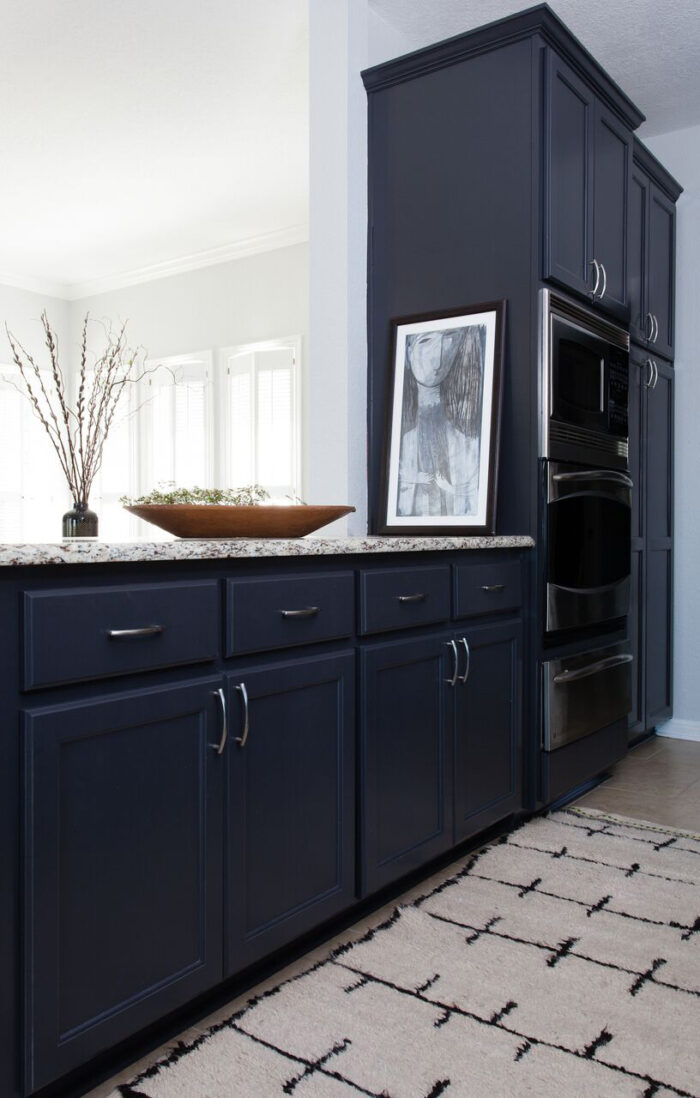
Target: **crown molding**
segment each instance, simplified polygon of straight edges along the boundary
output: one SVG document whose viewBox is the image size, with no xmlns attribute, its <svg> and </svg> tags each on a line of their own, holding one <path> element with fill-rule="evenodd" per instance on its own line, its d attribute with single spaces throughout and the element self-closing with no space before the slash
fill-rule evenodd
<svg viewBox="0 0 700 1098">
<path fill-rule="evenodd" d="M 15 289 L 27 291 L 45 297 L 52 297 L 63 300 L 67 300 L 67 288 L 65 284 L 31 276 L 17 275 L 0 271 L 0 285 Z"/>
<path fill-rule="evenodd" d="M 75 301 L 132 286 L 192 271 L 307 242 L 309 238 L 308 224 L 300 224 L 237 241 L 215 248 L 128 271 L 75 283 L 60 283 L 27 276 L 17 276 L 0 273 L 0 283 L 20 289 L 69 301 Z"/>
</svg>

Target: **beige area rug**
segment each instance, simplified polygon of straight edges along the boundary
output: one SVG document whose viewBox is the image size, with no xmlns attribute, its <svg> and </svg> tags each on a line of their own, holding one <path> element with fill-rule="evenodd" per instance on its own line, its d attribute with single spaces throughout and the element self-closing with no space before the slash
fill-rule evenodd
<svg viewBox="0 0 700 1098">
<path fill-rule="evenodd" d="M 700 1093 L 700 837 L 584 810 L 571 809 L 533 820 L 468 860 L 458 871 L 420 899 L 396 909 L 389 919 L 357 941 L 342 945 L 323 961 L 263 993 L 189 1044 L 180 1043 L 170 1054 L 114 1093 L 125 1098 L 357 1098 L 625 1098 L 696 1098 Z"/>
</svg>

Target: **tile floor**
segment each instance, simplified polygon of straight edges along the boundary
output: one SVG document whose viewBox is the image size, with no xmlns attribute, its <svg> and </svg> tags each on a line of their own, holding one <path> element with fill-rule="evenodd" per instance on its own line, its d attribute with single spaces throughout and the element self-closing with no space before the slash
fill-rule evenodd
<svg viewBox="0 0 700 1098">
<path fill-rule="evenodd" d="M 615 769 L 611 778 L 577 801 L 577 805 L 647 820 L 664 826 L 700 832 L 700 743 L 659 737 L 655 737 L 633 749 Z"/>
<path fill-rule="evenodd" d="M 577 801 L 577 805 L 646 820 L 666 826 L 700 832 L 700 743 L 655 737 L 632 750 L 607 781 Z M 248 991 L 140 1061 L 87 1094 L 84 1098 L 119 1098 L 117 1087 L 163 1056 L 179 1041 L 189 1041 L 232 1013 L 246 1002 L 248 998 L 286 979 L 324 957 L 335 945 L 360 935 L 387 916 L 398 901 L 393 902 L 347 930 L 335 939 L 320 946 L 255 988 Z M 450 874 L 443 869 L 429 882 L 423 882 L 402 897 L 401 901 L 409 901 L 435 885 L 440 878 Z"/>
</svg>

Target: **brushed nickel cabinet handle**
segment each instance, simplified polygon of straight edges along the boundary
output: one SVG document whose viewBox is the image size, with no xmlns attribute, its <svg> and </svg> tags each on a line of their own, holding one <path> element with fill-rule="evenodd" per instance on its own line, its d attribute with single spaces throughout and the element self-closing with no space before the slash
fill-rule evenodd
<svg viewBox="0 0 700 1098">
<path fill-rule="evenodd" d="M 416 603 L 424 601 L 426 597 L 426 594 L 422 592 L 418 592 L 408 595 L 401 595 L 395 596 L 400 603 Z"/>
<path fill-rule="evenodd" d="M 589 265 L 594 267 L 595 271 L 595 283 L 593 288 L 590 292 L 591 298 L 596 298 L 600 281 L 600 266 L 596 259 L 592 259 L 589 263 Z"/>
<path fill-rule="evenodd" d="M 646 315 L 645 332 L 645 338 L 647 342 L 653 342 L 654 324 L 654 319 L 652 314 L 649 311 Z"/>
<path fill-rule="evenodd" d="M 216 751 L 218 755 L 222 754 L 225 748 L 228 736 L 227 713 L 225 695 L 223 689 L 219 689 L 210 693 L 218 700 L 221 714 L 221 730 L 220 739 L 218 744 L 211 744 L 210 747 Z"/>
<path fill-rule="evenodd" d="M 575 670 L 565 670 L 554 676 L 553 682 L 558 685 L 564 685 L 568 683 L 577 681 L 616 667 L 633 662 L 633 654 L 626 653 L 612 656 Z"/>
<path fill-rule="evenodd" d="M 465 636 L 460 638 L 460 642 L 463 646 L 465 651 L 466 661 L 465 670 L 463 675 L 459 676 L 459 680 L 461 684 L 465 684 L 468 678 L 470 671 L 470 663 L 471 655 L 469 645 Z"/>
<path fill-rule="evenodd" d="M 316 606 L 305 607 L 305 608 L 289 610 L 284 608 L 280 612 L 282 617 L 291 619 L 308 618 L 315 616 L 320 612 L 320 607 Z"/>
<path fill-rule="evenodd" d="M 107 630 L 107 636 L 113 639 L 117 639 L 140 638 L 154 636 L 163 633 L 164 627 L 160 625 L 151 625 L 142 627 L 125 629 L 111 629 Z"/>
<path fill-rule="evenodd" d="M 649 372 L 647 377 L 644 382 L 646 388 L 648 389 L 652 387 L 652 382 L 654 378 L 654 365 L 651 359 L 649 358 L 645 361 L 645 366 L 648 367 Z"/>
<path fill-rule="evenodd" d="M 236 741 L 240 748 L 245 747 L 248 738 L 250 726 L 249 707 L 249 700 L 245 683 L 241 683 L 236 686 L 236 690 L 240 692 L 242 698 L 244 723 L 243 724 L 243 731 L 241 737 L 236 737 Z"/>
<path fill-rule="evenodd" d="M 602 271 L 603 277 L 603 286 L 600 292 L 599 296 L 599 300 L 602 300 L 604 298 L 607 288 L 607 273 L 605 267 L 602 262 L 600 265 Z"/>
<path fill-rule="evenodd" d="M 654 378 L 653 382 L 652 389 L 656 388 L 658 381 L 659 372 L 658 371 L 658 365 L 656 361 L 652 360 L 653 365 L 654 369 Z"/>
<path fill-rule="evenodd" d="M 481 585 L 481 590 L 491 593 L 500 592 L 505 589 L 505 584 L 501 583 L 499 584 Z"/>
<path fill-rule="evenodd" d="M 453 668 L 453 676 L 444 680 L 450 687 L 455 687 L 458 678 L 459 660 L 459 655 L 456 643 L 454 639 L 448 642 L 444 642 L 446 647 L 451 647 L 453 654 L 454 663 Z"/>
<path fill-rule="evenodd" d="M 652 343 L 656 344 L 658 338 L 659 330 L 658 319 L 654 313 L 653 315 L 654 331 L 652 337 Z"/>
</svg>

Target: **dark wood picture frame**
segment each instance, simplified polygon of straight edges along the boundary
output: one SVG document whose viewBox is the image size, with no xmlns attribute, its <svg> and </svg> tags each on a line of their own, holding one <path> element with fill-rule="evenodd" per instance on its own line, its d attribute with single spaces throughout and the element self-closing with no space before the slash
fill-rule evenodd
<svg viewBox="0 0 700 1098">
<path fill-rule="evenodd" d="M 377 533 L 382 534 L 468 536 L 490 535 L 495 533 L 501 422 L 503 397 L 503 379 L 507 301 L 503 299 L 447 310 L 439 310 L 392 319 L 392 357 L 389 366 L 382 462 L 381 514 Z M 489 424 L 489 442 L 486 460 L 486 496 L 482 522 L 469 521 L 474 517 L 468 514 L 451 516 L 455 521 L 430 522 L 431 516 L 427 516 L 425 521 L 397 522 L 395 512 L 390 513 L 391 467 L 394 450 L 400 447 L 401 439 L 392 437 L 396 423 L 397 384 L 403 380 L 407 366 L 403 363 L 399 377 L 397 360 L 400 330 L 407 325 L 420 325 L 473 316 L 486 313 L 494 313 L 493 363 L 491 369 L 491 404 Z M 484 466 L 480 447 L 480 472 Z M 466 329 L 470 324 L 459 325 Z"/>
</svg>

